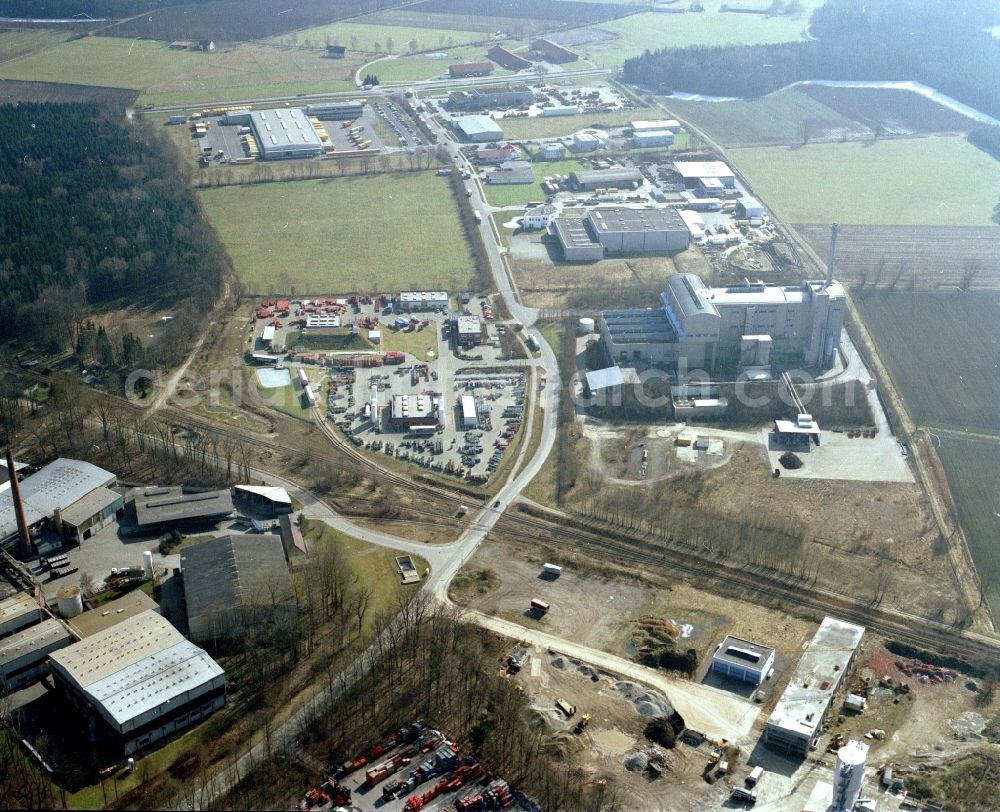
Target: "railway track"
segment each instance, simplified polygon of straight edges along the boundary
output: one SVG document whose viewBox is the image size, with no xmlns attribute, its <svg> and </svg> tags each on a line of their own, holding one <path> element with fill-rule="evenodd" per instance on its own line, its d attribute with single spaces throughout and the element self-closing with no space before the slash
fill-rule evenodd
<svg viewBox="0 0 1000 812">
<path fill-rule="evenodd" d="M 387 482 L 427 496 L 452 502 L 456 505 L 471 501 L 485 502 L 488 496 L 461 489 L 449 488 L 447 484 L 435 485 L 424 484 L 381 465 L 376 461 L 358 451 L 339 436 L 336 431 L 327 425 L 325 420 L 316 412 L 314 422 L 337 449 L 369 471 L 377 473 L 380 478 Z M 168 407 L 163 410 L 165 419 L 172 425 L 197 429 L 233 439 L 245 444 L 285 454 L 303 455 L 312 460 L 328 462 L 329 456 L 321 452 L 302 449 L 272 441 L 223 426 L 214 421 Z"/>
<path fill-rule="evenodd" d="M 1000 641 L 976 635 L 908 613 L 868 605 L 861 601 L 805 585 L 760 569 L 737 568 L 699 555 L 696 551 L 652 546 L 642 541 L 615 537 L 613 530 L 587 531 L 566 526 L 565 519 L 551 520 L 534 517 L 527 519 L 520 515 L 515 517 L 504 517 L 494 530 L 533 540 L 543 537 L 551 544 L 559 544 L 627 562 L 660 569 L 665 568 L 778 600 L 803 609 L 834 614 L 843 619 L 863 625 L 870 630 L 916 647 L 938 651 L 969 659 L 996 659 L 1000 652 Z M 526 526 L 525 532 L 508 527 L 511 521 Z"/>
</svg>

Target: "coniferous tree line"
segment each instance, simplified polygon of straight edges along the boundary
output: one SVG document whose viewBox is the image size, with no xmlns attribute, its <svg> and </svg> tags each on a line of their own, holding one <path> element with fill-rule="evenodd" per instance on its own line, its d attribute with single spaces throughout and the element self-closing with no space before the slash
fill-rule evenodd
<svg viewBox="0 0 1000 812">
<path fill-rule="evenodd" d="M 192 318 L 211 309 L 227 271 L 227 257 L 186 181 L 174 155 L 147 123 L 126 121 L 117 110 L 95 104 L 28 104 L 0 106 L 0 306 L 8 316 L 0 322 L 0 338 L 23 336 L 51 351 L 92 345 L 96 354 L 135 359 L 142 346 L 136 337 L 116 337 L 110 352 L 101 336 L 83 331 L 89 307 L 139 304 L 155 308 L 172 306 Z M 172 327 L 176 339 L 183 339 L 187 326 Z"/>
<path fill-rule="evenodd" d="M 959 8 L 947 0 L 829 0 L 811 17 L 809 41 L 767 45 L 676 48 L 647 52 L 624 63 L 624 81 L 664 93 L 680 91 L 719 96 L 758 97 L 801 80 L 916 80 L 989 114 L 1000 118 L 1000 87 L 994 79 L 1000 72 L 1000 39 L 994 38 L 987 29 L 1000 23 L 1000 7 L 984 0 L 970 0 Z"/>
</svg>

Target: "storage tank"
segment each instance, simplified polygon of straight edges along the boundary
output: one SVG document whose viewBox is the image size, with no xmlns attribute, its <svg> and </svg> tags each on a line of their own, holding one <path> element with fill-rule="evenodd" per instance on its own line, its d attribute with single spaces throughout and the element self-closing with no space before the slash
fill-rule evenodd
<svg viewBox="0 0 1000 812">
<path fill-rule="evenodd" d="M 77 586 L 67 586 L 58 590 L 57 595 L 57 601 L 59 614 L 64 618 L 71 618 L 80 615 L 83 611 L 83 602 L 81 589 Z"/>
<path fill-rule="evenodd" d="M 863 742 L 850 739 L 847 744 L 841 747 L 837 752 L 832 799 L 832 805 L 835 812 L 848 812 L 853 809 L 861 791 L 861 787 L 864 779 L 864 772 L 869 746 Z"/>
<path fill-rule="evenodd" d="M 147 550 L 143 552 L 143 564 L 145 577 L 151 580 L 153 577 L 153 561 L 152 552 Z"/>
<path fill-rule="evenodd" d="M 585 317 L 579 318 L 578 327 L 578 335 L 582 336 L 584 335 L 588 335 L 594 332 L 596 324 L 594 318 Z"/>
</svg>

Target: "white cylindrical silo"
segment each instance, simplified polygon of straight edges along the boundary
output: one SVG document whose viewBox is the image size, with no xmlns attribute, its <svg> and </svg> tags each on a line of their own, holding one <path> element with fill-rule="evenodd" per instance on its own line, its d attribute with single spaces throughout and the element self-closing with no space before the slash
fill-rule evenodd
<svg viewBox="0 0 1000 812">
<path fill-rule="evenodd" d="M 837 812 L 850 812 L 860 796 L 867 756 L 869 748 L 867 744 L 855 740 L 851 740 L 838 750 L 834 775 L 833 798 L 833 809 Z"/>
<path fill-rule="evenodd" d="M 578 322 L 578 335 L 588 335 L 594 332 L 596 324 L 594 319 L 589 317 L 581 317 Z"/>
<path fill-rule="evenodd" d="M 83 611 L 83 602 L 81 589 L 77 586 L 67 586 L 58 590 L 57 595 L 57 602 L 59 614 L 64 618 L 71 618 L 80 615 Z"/>
<path fill-rule="evenodd" d="M 151 551 L 144 551 L 143 556 L 143 563 L 145 576 L 148 580 L 153 578 L 153 559 Z"/>
</svg>

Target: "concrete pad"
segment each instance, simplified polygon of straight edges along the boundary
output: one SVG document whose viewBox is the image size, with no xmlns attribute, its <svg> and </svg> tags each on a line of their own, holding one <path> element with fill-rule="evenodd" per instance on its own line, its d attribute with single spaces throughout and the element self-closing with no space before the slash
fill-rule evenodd
<svg viewBox="0 0 1000 812">
<path fill-rule="evenodd" d="M 792 449 L 779 445 L 770 431 L 766 429 L 761 431 L 761 442 L 767 450 L 772 470 L 778 467 L 783 478 L 848 480 L 853 481 L 914 483 L 914 477 L 907 464 L 900 443 L 891 435 L 880 431 L 875 438 L 868 439 L 860 437 L 852 439 L 845 433 L 822 431 L 820 447 L 811 443 L 808 447 Z M 779 458 L 786 450 L 792 450 L 803 462 L 803 467 L 793 470 L 785 469 L 780 465 Z"/>
</svg>

